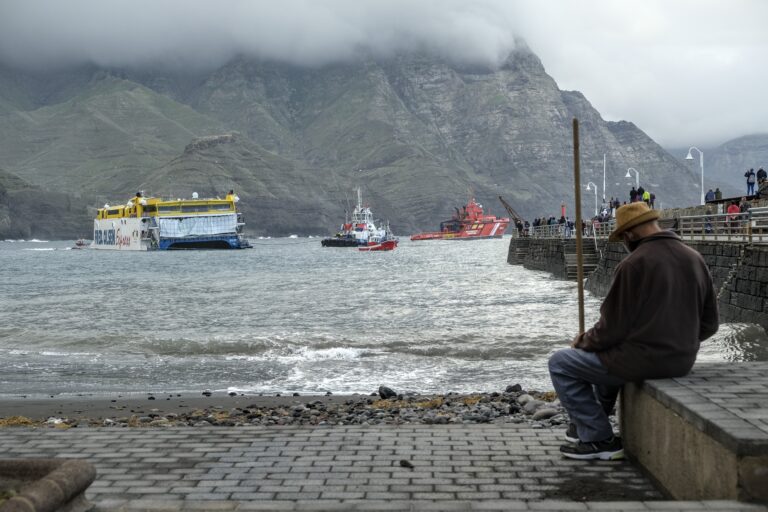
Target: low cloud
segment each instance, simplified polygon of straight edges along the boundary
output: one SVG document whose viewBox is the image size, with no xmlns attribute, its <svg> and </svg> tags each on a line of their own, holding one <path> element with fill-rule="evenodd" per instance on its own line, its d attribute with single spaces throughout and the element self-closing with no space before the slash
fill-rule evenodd
<svg viewBox="0 0 768 512">
<path fill-rule="evenodd" d="M 764 131 L 768 110 L 763 85 L 768 82 L 768 68 L 763 64 L 768 51 L 768 3 L 760 0 L 592 0 L 588 2 L 563 0 L 292 0 L 269 1 L 231 0 L 220 2 L 197 0 L 3 0 L 0 4 L 0 61 L 8 65 L 47 69 L 85 63 L 121 67 L 163 66 L 178 69 L 203 69 L 217 67 L 239 53 L 313 67 L 357 58 L 364 54 L 388 55 L 408 50 L 429 50 L 457 62 L 497 67 L 514 47 L 516 37 L 524 38 L 562 89 L 579 89 L 608 120 L 630 119 L 665 146 L 712 145 L 743 134 Z"/>
<path fill-rule="evenodd" d="M 161 65 L 196 68 L 218 66 L 239 53 L 306 66 L 317 66 L 355 58 L 362 53 L 385 55 L 412 49 L 425 49 L 437 52 L 455 60 L 495 66 L 514 48 L 514 40 L 510 27 L 511 10 L 499 1 L 426 0 L 422 1 L 393 0 L 379 1 L 340 0 L 320 1 L 305 0 L 212 2 L 195 0 L 91 0 L 43 1 L 5 0 L 0 7 L 0 59 L 8 63 L 30 67 L 64 66 L 88 62 L 106 66 L 128 66 Z"/>
</svg>

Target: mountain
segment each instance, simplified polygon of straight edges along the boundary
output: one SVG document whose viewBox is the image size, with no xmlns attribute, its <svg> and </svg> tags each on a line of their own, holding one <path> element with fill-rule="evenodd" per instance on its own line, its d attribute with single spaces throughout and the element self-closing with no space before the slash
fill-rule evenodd
<svg viewBox="0 0 768 512">
<path fill-rule="evenodd" d="M 70 91 L 61 91 L 47 101 L 14 94 L 14 88 L 4 89 L 6 111 L 11 102 L 8 97 L 22 98 L 21 107 L 14 111 L 0 112 L 1 166 L 32 183 L 49 189 L 81 194 L 92 201 L 100 195 L 127 195 L 152 170 L 176 156 L 192 138 L 222 129 L 218 122 L 134 82 L 123 80 L 105 71 L 95 71 L 88 80 L 74 74 L 78 87 Z M 18 81 L 19 89 L 36 81 L 30 78 Z"/>
<path fill-rule="evenodd" d="M 459 65 L 425 54 L 411 54 L 310 68 L 240 57 L 213 71 L 186 75 L 155 70 L 127 70 L 84 68 L 40 76 L 0 67 L 0 166 L 37 186 L 80 195 L 90 204 L 122 201 L 143 187 L 149 193 L 189 196 L 192 191 L 214 195 L 236 188 L 252 232 L 269 235 L 330 233 L 340 224 L 358 185 L 378 218 L 389 219 L 396 234 L 434 228 L 466 200 L 470 190 L 492 213 L 505 213 L 496 197 L 501 194 L 525 217 L 556 214 L 564 201 L 572 212 L 572 118 L 580 119 L 582 183 L 593 182 L 602 188 L 604 153 L 607 159 L 605 195 L 627 199 L 635 178 L 624 178 L 629 166 L 640 171 L 640 184 L 653 191 L 664 206 L 695 204 L 699 196 L 697 174 L 664 150 L 631 122 L 606 122 L 579 91 L 561 91 L 534 53 L 521 44 L 498 69 Z M 595 198 L 590 191 L 582 194 L 585 215 L 592 212 Z"/>
<path fill-rule="evenodd" d="M 242 198 L 237 207 L 245 214 L 247 229 L 254 234 L 321 234 L 342 221 L 345 216 L 329 216 L 326 212 L 340 210 L 332 202 L 336 198 L 335 193 L 322 176 L 302 168 L 299 163 L 288 160 L 266 150 L 238 133 L 233 133 L 197 139 L 186 147 L 181 155 L 154 171 L 149 178 L 136 187 L 157 195 L 177 197 L 180 183 L 184 183 L 184 188 L 197 192 L 203 197 L 222 196 L 233 187 Z"/>
<path fill-rule="evenodd" d="M 760 167 L 768 170 L 768 133 L 746 135 L 733 139 L 713 148 L 705 147 L 700 148 L 704 154 L 704 169 L 705 189 L 714 188 L 718 186 L 722 189 L 726 197 L 730 196 L 734 197 L 746 193 L 746 179 L 743 174 L 752 167 L 756 172 Z M 694 149 L 691 153 L 694 160 L 685 160 L 689 148 L 667 148 L 668 152 L 690 168 L 696 174 L 700 176 L 700 163 L 699 154 Z"/>
<path fill-rule="evenodd" d="M 0 239 L 29 239 L 34 237 L 43 238 L 76 238 L 90 236 L 91 216 L 81 200 L 63 193 L 45 191 L 26 182 L 13 174 L 0 170 Z"/>
<path fill-rule="evenodd" d="M 742 194 L 746 191 L 746 179 L 743 174 L 752 167 L 756 171 L 761 167 L 768 170 L 768 134 L 754 134 L 744 136 L 725 142 L 711 151 L 705 152 L 705 179 L 709 174 L 715 179 L 733 186 Z M 694 156 L 698 163 L 698 156 L 694 151 Z"/>
</svg>

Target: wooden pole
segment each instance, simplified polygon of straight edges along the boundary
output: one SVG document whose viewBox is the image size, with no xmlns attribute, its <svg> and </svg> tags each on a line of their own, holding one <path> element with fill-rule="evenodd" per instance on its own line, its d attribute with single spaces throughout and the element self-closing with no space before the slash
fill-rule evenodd
<svg viewBox="0 0 768 512">
<path fill-rule="evenodd" d="M 579 335 L 585 332 L 584 307 L 584 281 L 582 239 L 583 232 L 582 227 L 581 204 L 580 158 L 579 155 L 579 127 L 578 120 L 574 117 L 573 122 L 574 162 L 574 179 L 575 201 L 575 218 L 577 265 L 578 300 L 579 312 Z"/>
</svg>

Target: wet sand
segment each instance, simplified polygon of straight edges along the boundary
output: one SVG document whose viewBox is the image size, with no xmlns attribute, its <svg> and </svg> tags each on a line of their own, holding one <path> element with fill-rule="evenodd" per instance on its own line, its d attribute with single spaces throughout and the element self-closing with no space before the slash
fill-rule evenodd
<svg viewBox="0 0 768 512">
<path fill-rule="evenodd" d="M 354 399 L 369 398 L 364 395 L 336 395 L 272 396 L 244 395 L 230 396 L 225 393 L 214 393 L 209 397 L 199 393 L 189 392 L 174 394 L 140 394 L 86 395 L 46 398 L 0 398 L 0 418 L 22 416 L 35 421 L 44 421 L 51 417 L 79 419 L 100 419 L 153 413 L 162 416 L 172 413 L 179 414 L 188 413 L 198 409 L 216 409 L 249 408 L 254 405 L 263 408 L 287 407 L 300 403 L 304 404 L 318 400 L 328 404 L 339 404 Z"/>
</svg>

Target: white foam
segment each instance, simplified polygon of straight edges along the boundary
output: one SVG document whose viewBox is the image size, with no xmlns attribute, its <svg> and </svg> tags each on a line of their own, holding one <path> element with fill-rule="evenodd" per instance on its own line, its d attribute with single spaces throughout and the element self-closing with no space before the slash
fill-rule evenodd
<svg viewBox="0 0 768 512">
<path fill-rule="evenodd" d="M 50 241 L 46 240 L 32 239 L 27 242 L 31 243 L 47 243 Z"/>
<path fill-rule="evenodd" d="M 305 347 L 287 354 L 283 351 L 277 352 L 272 351 L 258 355 L 233 355 L 225 356 L 225 360 L 264 361 L 276 361 L 286 363 L 291 363 L 307 361 L 340 360 L 355 360 L 361 358 L 363 355 L 371 353 L 370 349 L 355 348 L 347 347 L 336 347 L 324 349 L 314 349 Z"/>
<path fill-rule="evenodd" d="M 52 251 L 57 250 L 54 248 L 27 248 L 22 250 L 29 251 Z"/>
</svg>

